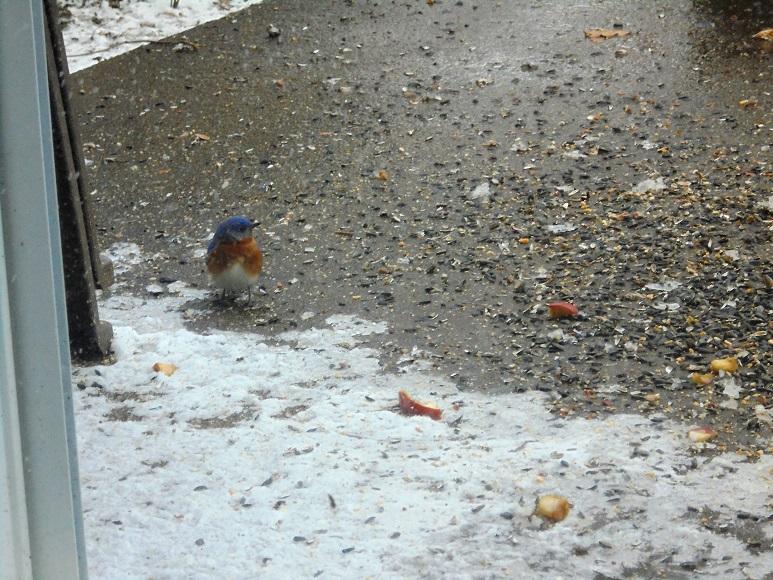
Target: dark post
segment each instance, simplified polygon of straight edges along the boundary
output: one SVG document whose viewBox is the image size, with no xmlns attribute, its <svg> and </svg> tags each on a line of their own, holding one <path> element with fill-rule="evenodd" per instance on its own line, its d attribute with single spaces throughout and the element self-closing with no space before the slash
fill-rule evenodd
<svg viewBox="0 0 773 580">
<path fill-rule="evenodd" d="M 68 82 L 69 73 L 64 45 L 58 19 L 56 0 L 44 0 L 46 28 L 46 44 L 51 112 L 62 249 L 63 253 L 70 348 L 72 357 L 84 360 L 103 358 L 109 351 L 112 332 L 110 325 L 99 320 L 95 291 L 96 286 L 104 288 L 112 284 L 112 266 L 100 261 L 93 222 L 88 201 L 82 152 L 78 131 L 71 113 Z"/>
</svg>

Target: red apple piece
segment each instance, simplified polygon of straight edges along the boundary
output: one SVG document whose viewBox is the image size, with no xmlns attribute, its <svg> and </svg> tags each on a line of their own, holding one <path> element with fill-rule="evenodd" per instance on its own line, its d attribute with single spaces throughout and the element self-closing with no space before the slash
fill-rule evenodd
<svg viewBox="0 0 773 580">
<path fill-rule="evenodd" d="M 548 303 L 548 310 L 550 318 L 560 318 L 575 317 L 580 313 L 578 309 L 573 303 L 562 301 Z"/>
<path fill-rule="evenodd" d="M 701 443 L 709 441 L 717 436 L 716 431 L 712 428 L 708 426 L 702 426 L 698 427 L 694 427 L 688 431 L 688 436 L 690 440 L 697 443 Z"/>
<path fill-rule="evenodd" d="M 399 405 L 401 412 L 407 415 L 417 415 L 428 416 L 435 420 L 441 420 L 442 410 L 433 404 L 426 402 L 422 402 L 415 399 L 405 390 L 399 390 Z"/>
</svg>

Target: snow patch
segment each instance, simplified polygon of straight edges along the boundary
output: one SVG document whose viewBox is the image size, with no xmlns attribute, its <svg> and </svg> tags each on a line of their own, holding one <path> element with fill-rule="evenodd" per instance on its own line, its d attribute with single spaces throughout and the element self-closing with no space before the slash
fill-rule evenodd
<svg viewBox="0 0 773 580">
<path fill-rule="evenodd" d="M 114 244 L 102 253 L 113 262 L 114 274 L 119 275 L 124 274 L 129 271 L 135 266 L 141 263 L 143 259 L 142 252 L 138 245 L 134 243 L 123 242 L 119 242 Z"/>
<path fill-rule="evenodd" d="M 58 0 L 59 14 L 68 57 L 69 72 L 75 72 L 93 65 L 100 61 L 130 51 L 151 41 L 165 38 L 212 20 L 218 19 L 263 0 L 222 0 L 218 1 L 190 0 L 181 0 L 177 8 L 171 8 L 169 0 L 122 0 L 117 8 L 111 7 L 107 1 L 95 0 L 68 2 Z"/>
<path fill-rule="evenodd" d="M 701 509 L 710 508 L 716 521 L 734 526 L 738 510 L 766 520 L 773 460 L 767 455 L 754 464 L 732 454 L 694 461 L 684 425 L 633 415 L 614 415 L 602 420 L 560 419 L 545 410 L 549 401 L 543 393 L 496 395 L 465 391 L 407 359 L 397 375 L 382 371 L 378 349 L 361 345 L 364 336 L 372 344 L 387 331 L 387 325 L 341 314 L 308 331 L 289 332 L 275 338 L 236 332 L 195 333 L 185 328 L 181 310 L 185 299 L 169 296 L 148 300 L 116 295 L 102 304 L 102 317 L 114 324 L 116 363 L 74 370 L 82 491 L 91 578 L 305 578 L 319 575 L 336 578 L 540 577 L 620 576 L 642 564 L 700 567 L 702 576 L 718 578 L 763 578 L 768 568 L 766 555 L 752 553 L 734 535 L 714 533 L 700 522 Z M 567 520 L 551 526 L 532 516 L 536 497 L 549 492 L 565 495 L 574 506 Z M 400 387 L 444 408 L 444 421 L 402 416 L 394 409 Z M 178 372 L 169 377 L 151 370 L 156 361 L 175 363 Z"/>
<path fill-rule="evenodd" d="M 659 177 L 656 179 L 648 179 L 644 180 L 639 183 L 633 188 L 633 192 L 638 193 L 659 192 L 665 190 L 667 186 L 665 182 L 663 177 Z"/>
<path fill-rule="evenodd" d="M 471 199 L 482 199 L 480 198 L 488 199 L 490 195 L 490 185 L 488 181 L 486 181 L 481 183 L 473 189 L 470 195 Z"/>
</svg>

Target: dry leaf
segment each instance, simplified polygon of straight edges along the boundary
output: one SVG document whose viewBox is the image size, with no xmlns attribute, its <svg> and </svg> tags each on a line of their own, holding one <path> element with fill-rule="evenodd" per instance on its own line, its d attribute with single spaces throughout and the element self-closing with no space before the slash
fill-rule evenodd
<svg viewBox="0 0 773 580">
<path fill-rule="evenodd" d="M 615 37 L 627 37 L 631 32 L 621 29 L 592 28 L 584 30 L 585 37 L 589 39 L 593 42 L 600 42 L 600 41 Z"/>
<path fill-rule="evenodd" d="M 689 377 L 692 382 L 698 385 L 704 386 L 712 383 L 715 377 L 712 373 L 700 374 L 702 373 L 692 373 Z"/>
<path fill-rule="evenodd" d="M 712 372 L 717 373 L 721 371 L 728 373 L 733 373 L 737 371 L 739 367 L 737 358 L 733 357 L 727 357 L 729 358 L 715 359 L 710 362 L 710 368 Z"/>
<path fill-rule="evenodd" d="M 753 34 L 753 38 L 761 39 L 767 41 L 773 41 L 773 27 L 768 29 L 764 29 L 754 35 Z"/>
<path fill-rule="evenodd" d="M 153 370 L 156 372 L 161 372 L 167 376 L 171 376 L 173 374 L 177 371 L 178 367 L 172 363 L 156 362 L 153 366 Z"/>
<path fill-rule="evenodd" d="M 752 98 L 753 99 L 744 99 L 740 100 L 738 104 L 742 109 L 753 108 L 757 106 L 758 102 L 757 100 Z"/>
<path fill-rule="evenodd" d="M 209 141 L 210 139 L 209 135 L 205 133 L 196 133 L 194 134 L 196 138 L 197 139 L 203 141 Z"/>
<path fill-rule="evenodd" d="M 381 169 L 383 170 L 379 170 L 376 174 L 376 178 L 381 181 L 388 181 L 389 179 L 389 173 L 385 170 Z"/>
</svg>

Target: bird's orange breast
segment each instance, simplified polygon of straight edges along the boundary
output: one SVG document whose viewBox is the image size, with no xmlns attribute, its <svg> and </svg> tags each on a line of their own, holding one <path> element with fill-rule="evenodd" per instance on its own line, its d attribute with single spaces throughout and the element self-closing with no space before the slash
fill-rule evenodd
<svg viewBox="0 0 773 580">
<path fill-rule="evenodd" d="M 249 275 L 256 276 L 262 272 L 263 258 L 262 253 L 254 238 L 250 237 L 236 242 L 226 243 L 219 243 L 215 248 L 207 257 L 207 268 L 210 274 L 217 275 L 232 267 L 236 264 L 240 264 Z"/>
</svg>

